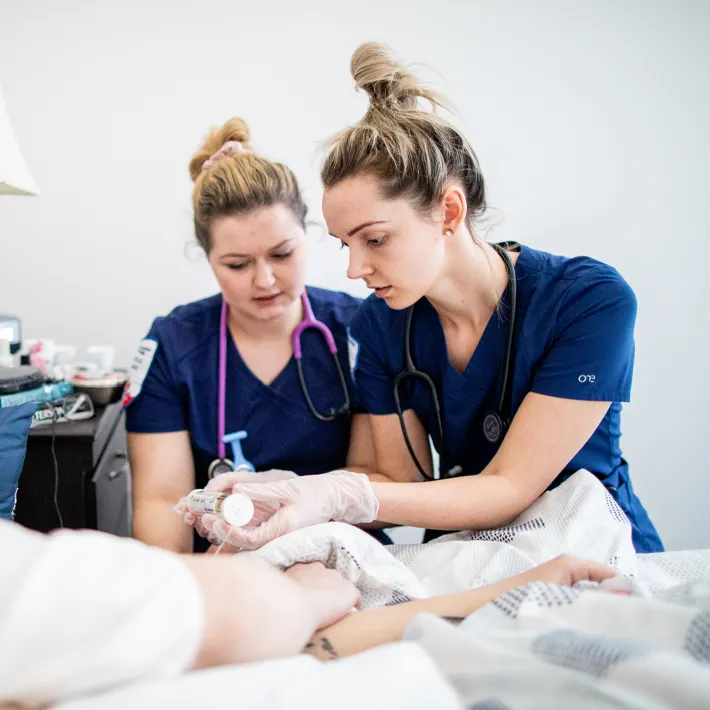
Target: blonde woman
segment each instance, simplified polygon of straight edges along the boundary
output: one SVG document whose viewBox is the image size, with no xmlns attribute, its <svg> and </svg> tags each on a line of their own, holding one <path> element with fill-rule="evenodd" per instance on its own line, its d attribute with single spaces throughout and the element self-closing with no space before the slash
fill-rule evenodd
<svg viewBox="0 0 710 710">
<path fill-rule="evenodd" d="M 128 443 L 133 479 L 133 536 L 147 543 L 182 552 L 193 551 L 193 532 L 172 509 L 192 489 L 205 487 L 215 475 L 242 465 L 270 473 L 258 477 L 272 480 L 345 468 L 368 469 L 372 450 L 367 415 L 358 413 L 348 358 L 348 327 L 361 302 L 350 295 L 306 286 L 306 207 L 293 171 L 252 152 L 247 124 L 237 117 L 211 133 L 191 161 L 195 233 L 221 290 L 214 296 L 176 308 L 168 316 L 156 318 L 135 358 L 124 398 L 127 414 Z M 203 551 L 209 546 L 204 537 L 194 536 L 194 550 Z M 271 512 L 268 506 L 257 509 L 256 522 Z M 198 530 L 205 536 L 212 532 L 199 523 Z M 379 530 L 374 534 L 385 543 L 389 539 Z"/>
<path fill-rule="evenodd" d="M 564 258 L 518 244 L 490 245 L 480 238 L 476 223 L 486 209 L 485 182 L 473 149 L 459 129 L 434 112 L 441 100 L 426 88 L 380 44 L 365 44 L 354 52 L 350 69 L 357 85 L 371 100 L 364 118 L 335 137 L 322 168 L 324 214 L 331 234 L 349 249 L 348 277 L 363 280 L 375 292 L 364 303 L 352 325 L 357 361 L 355 372 L 361 404 L 370 414 L 377 474 L 368 480 L 331 475 L 305 480 L 237 486 L 236 490 L 281 508 L 261 525 L 234 531 L 229 540 L 242 547 L 256 547 L 296 527 L 333 519 L 354 523 L 375 506 L 377 520 L 432 529 L 429 538 L 444 530 L 494 528 L 510 522 L 547 490 L 582 468 L 596 475 L 629 518 L 637 552 L 662 551 L 662 542 L 634 490 L 620 446 L 621 403 L 629 401 L 634 358 L 635 293 L 614 268 L 588 257 Z M 428 436 L 440 454 L 440 481 L 416 482 L 433 478 Z"/>
</svg>

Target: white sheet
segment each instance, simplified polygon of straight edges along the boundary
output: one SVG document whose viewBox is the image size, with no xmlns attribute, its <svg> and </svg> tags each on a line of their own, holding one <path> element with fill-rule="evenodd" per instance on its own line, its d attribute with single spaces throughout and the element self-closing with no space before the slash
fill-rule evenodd
<svg viewBox="0 0 710 710">
<path fill-rule="evenodd" d="M 629 524 L 620 508 L 594 476 L 586 471 L 579 471 L 559 487 L 545 494 L 509 526 L 496 530 L 458 533 L 446 536 L 426 545 L 397 545 L 384 547 L 363 531 L 341 523 L 328 523 L 297 531 L 274 541 L 259 550 L 249 553 L 279 568 L 286 568 L 295 563 L 319 560 L 331 568 L 336 568 L 360 588 L 363 609 L 374 608 L 411 599 L 461 591 L 492 583 L 527 570 L 560 554 L 568 553 L 613 566 L 622 574 L 634 576 L 638 570 Z"/>
<path fill-rule="evenodd" d="M 638 578 L 647 586 L 649 592 L 653 593 L 668 589 L 681 583 L 704 579 L 710 579 L 710 550 L 691 550 L 637 555 Z"/>
<path fill-rule="evenodd" d="M 409 628 L 404 638 L 417 641 L 428 651 L 457 690 L 468 708 L 499 710 L 627 708 L 637 710 L 710 708 L 710 579 L 677 587 L 671 598 L 651 598 L 619 596 L 590 588 L 566 588 L 538 582 L 508 593 L 472 615 L 457 628 L 431 615 L 419 615 Z"/>
<path fill-rule="evenodd" d="M 539 583 L 510 592 L 470 617 L 459 629 L 428 614 L 416 618 L 405 638 L 417 641 L 429 652 L 470 710 L 526 710 L 533 708 L 710 708 L 710 551 L 635 555 L 631 541 L 631 529 L 624 515 L 596 478 L 581 470 L 556 490 L 547 493 L 508 527 L 499 530 L 458 533 L 425 545 L 397 545 L 384 548 L 362 531 L 336 523 L 318 526 L 281 538 L 253 554 L 278 567 L 317 559 L 341 571 L 361 589 L 364 609 L 468 589 L 508 577 L 565 552 L 612 565 L 624 576 L 599 586 L 589 583 L 572 589 Z M 679 580 L 697 580 L 679 587 Z"/>
<path fill-rule="evenodd" d="M 511 525 L 501 530 L 450 535 L 427 545 L 382 546 L 361 530 L 335 522 L 292 533 L 251 554 L 279 567 L 317 559 L 342 572 L 360 588 L 365 609 L 436 594 L 454 592 L 497 581 L 566 552 L 615 566 L 626 577 L 604 587 L 637 594 L 630 597 L 607 593 L 590 584 L 572 590 L 539 583 L 509 593 L 471 616 L 458 628 L 426 614 L 416 618 L 407 633 L 407 641 L 324 665 L 304 657 L 190 674 L 175 680 L 144 683 L 60 706 L 61 710 L 115 710 L 131 707 L 195 708 L 232 703 L 241 710 L 309 708 L 422 708 L 484 710 L 550 709 L 710 707 L 710 581 L 697 581 L 686 587 L 672 586 L 680 579 L 710 579 L 710 551 L 635 556 L 630 528 L 620 509 L 593 475 L 580 471 L 559 488 L 546 494 Z"/>
<path fill-rule="evenodd" d="M 124 710 L 129 709 L 208 710 L 363 710 L 463 710 L 464 707 L 453 688 L 438 669 L 433 659 L 416 643 L 403 642 L 378 648 L 359 655 L 326 664 L 307 656 L 194 672 L 175 679 L 135 684 L 111 692 L 57 705 L 55 710 Z"/>
</svg>

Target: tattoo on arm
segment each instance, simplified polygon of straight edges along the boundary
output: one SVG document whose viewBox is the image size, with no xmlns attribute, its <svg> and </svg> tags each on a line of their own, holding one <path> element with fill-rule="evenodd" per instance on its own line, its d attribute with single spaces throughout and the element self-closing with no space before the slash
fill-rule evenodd
<svg viewBox="0 0 710 710">
<path fill-rule="evenodd" d="M 339 654 L 327 637 L 321 637 L 308 643 L 307 643 L 303 650 L 303 653 L 308 653 L 322 659 L 325 655 L 327 660 L 333 660 L 339 658 Z"/>
<path fill-rule="evenodd" d="M 337 652 L 330 642 L 327 637 L 322 637 L 321 642 L 321 647 L 328 655 L 331 660 L 339 657 Z"/>
</svg>

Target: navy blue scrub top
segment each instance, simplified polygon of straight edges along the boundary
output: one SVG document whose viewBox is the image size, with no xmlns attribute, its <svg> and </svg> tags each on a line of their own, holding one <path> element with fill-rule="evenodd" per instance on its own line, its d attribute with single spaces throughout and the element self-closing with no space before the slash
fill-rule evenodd
<svg viewBox="0 0 710 710">
<path fill-rule="evenodd" d="M 614 268 L 587 257 L 565 258 L 522 246 L 515 266 L 518 300 L 512 391 L 508 412 L 514 416 L 528 392 L 569 399 L 612 402 L 610 409 L 591 438 L 549 487 L 554 488 L 579 469 L 587 469 L 600 479 L 625 512 L 632 525 L 634 546 L 638 552 L 663 551 L 662 541 L 632 487 L 628 467 L 620 447 L 622 402 L 629 402 L 634 358 L 634 328 L 637 305 L 632 289 Z M 436 311 L 426 298 L 415 304 L 411 338 L 413 359 L 417 367 L 430 375 L 436 385 L 441 403 L 444 441 L 438 441 L 437 426 L 427 386 L 410 379 L 400 387 L 403 409 L 413 409 L 431 436 L 440 457 L 440 471 L 472 476 L 484 470 L 499 448 L 487 442 L 482 433 L 482 418 L 497 407 L 508 322 L 507 291 L 489 322 L 465 371 L 461 374 L 449 362 L 444 333 Z M 359 349 L 355 369 L 359 403 L 367 411 L 376 415 L 394 414 L 393 378 L 403 369 L 403 333 L 406 310 L 395 311 L 373 295 L 364 302 L 350 329 Z"/>
<path fill-rule="evenodd" d="M 126 425 L 129 432 L 148 433 L 188 431 L 195 464 L 196 487 L 202 488 L 208 483 L 207 472 L 210 463 L 218 456 L 217 441 L 218 374 L 219 333 L 222 296 L 218 295 L 175 308 L 168 316 L 156 318 L 146 338 L 157 342 L 157 348 L 139 394 L 127 407 Z M 323 473 L 345 467 L 349 447 L 351 422 L 348 415 L 327 423 L 316 419 L 310 411 L 300 386 L 294 357 L 269 386 L 255 376 L 242 359 L 232 338 L 227 337 L 226 415 L 225 433 L 245 430 L 249 436 L 241 442 L 244 455 L 258 470 L 280 469 L 292 471 L 299 475 Z M 304 377 L 314 404 L 319 412 L 342 407 L 344 396 L 334 362 L 322 336 L 313 330 L 306 330 L 301 337 Z M 307 292 L 316 318 L 326 324 L 335 337 L 339 360 L 349 386 L 354 411 L 357 407 L 348 354 L 348 327 L 360 304 L 360 300 L 343 293 L 308 287 Z M 206 541 L 196 536 L 196 550 L 207 549 Z M 384 532 L 374 531 L 376 537 L 385 543 L 391 542 Z M 226 457 L 231 458 L 231 448 L 228 444 Z"/>
</svg>

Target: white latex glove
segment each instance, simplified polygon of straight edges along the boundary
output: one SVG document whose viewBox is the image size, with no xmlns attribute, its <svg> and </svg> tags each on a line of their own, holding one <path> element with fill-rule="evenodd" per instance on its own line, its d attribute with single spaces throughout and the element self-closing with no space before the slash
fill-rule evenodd
<svg viewBox="0 0 710 710">
<path fill-rule="evenodd" d="M 208 482 L 204 490 L 215 492 L 231 492 L 235 484 L 270 482 L 296 478 L 297 474 L 290 471 L 273 469 L 262 472 L 240 471 L 226 472 L 215 477 Z M 194 527 L 200 536 L 207 539 L 213 544 L 222 542 L 213 535 L 212 530 L 214 523 L 218 518 L 210 514 L 201 515 L 190 512 L 187 508 L 187 497 L 182 497 L 175 507 L 176 511 L 184 514 L 185 524 Z M 279 506 L 254 501 L 254 516 L 250 524 L 256 525 L 270 518 Z"/>
<path fill-rule="evenodd" d="M 195 528 L 198 533 L 201 537 L 208 538 L 209 534 L 202 524 L 201 516 L 188 510 L 187 501 L 187 496 L 180 499 L 173 509 L 178 513 L 183 515 L 185 524 Z"/>
<path fill-rule="evenodd" d="M 243 484 L 250 484 L 259 485 L 299 478 L 294 472 L 276 469 L 261 472 L 238 471 L 221 474 L 212 479 L 206 486 L 204 490 L 232 493 L 235 486 Z M 248 525 L 253 526 L 258 525 L 272 517 L 281 505 L 268 502 L 253 500 L 254 510 L 254 515 Z M 225 539 L 214 532 L 214 527 L 217 522 L 221 522 L 231 528 L 227 523 L 216 516 L 211 514 L 206 514 L 201 517 L 201 526 L 206 532 L 205 536 L 212 544 L 220 544 Z"/>
<path fill-rule="evenodd" d="M 376 519 L 379 508 L 379 502 L 366 475 L 344 471 L 326 473 L 267 483 L 238 483 L 233 488 L 233 492 L 245 495 L 256 504 L 267 504 L 278 508 L 271 517 L 260 523 L 253 522 L 243 527 L 234 527 L 220 519 L 215 519 L 212 528 L 212 534 L 216 539 L 246 550 L 256 549 L 276 538 L 298 529 L 333 520 L 353 524 L 370 522 Z"/>
<path fill-rule="evenodd" d="M 273 469 L 259 472 L 243 471 L 233 471 L 221 474 L 210 480 L 204 490 L 223 492 L 231 491 L 234 485 L 245 483 L 250 483 L 271 482 L 291 479 L 299 477 L 294 472 L 285 470 Z"/>
</svg>

